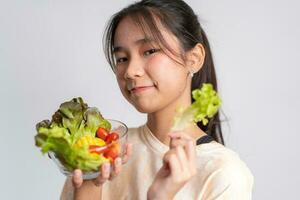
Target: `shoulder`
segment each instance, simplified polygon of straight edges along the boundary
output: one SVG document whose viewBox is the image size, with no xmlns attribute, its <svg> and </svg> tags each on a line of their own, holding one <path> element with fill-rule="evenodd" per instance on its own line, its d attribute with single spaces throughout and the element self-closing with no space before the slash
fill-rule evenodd
<svg viewBox="0 0 300 200">
<path fill-rule="evenodd" d="M 197 157 L 200 162 L 201 160 L 201 165 L 203 165 L 208 169 L 213 170 L 224 169 L 228 170 L 232 168 L 245 169 L 247 168 L 246 163 L 243 161 L 241 159 L 237 153 L 229 148 L 224 146 L 221 144 L 214 142 L 197 146 Z"/>
<path fill-rule="evenodd" d="M 232 150 L 217 143 L 213 144 L 208 144 L 198 148 L 197 150 L 198 156 L 198 161 L 200 164 L 199 172 L 206 178 L 205 181 L 206 189 L 210 190 L 213 188 L 212 192 L 209 194 L 215 196 L 221 195 L 235 199 L 234 196 L 241 199 L 251 199 L 251 195 L 253 186 L 254 179 L 252 174 L 250 170 L 244 161 L 240 159 L 238 154 Z"/>
</svg>

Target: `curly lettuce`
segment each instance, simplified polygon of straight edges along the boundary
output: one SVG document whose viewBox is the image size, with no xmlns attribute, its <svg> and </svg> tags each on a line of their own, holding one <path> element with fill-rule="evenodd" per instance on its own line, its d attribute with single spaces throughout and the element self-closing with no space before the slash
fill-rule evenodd
<svg viewBox="0 0 300 200">
<path fill-rule="evenodd" d="M 194 123 L 200 122 L 204 125 L 205 125 L 209 122 L 209 118 L 212 118 L 218 111 L 220 107 L 222 102 L 217 93 L 213 88 L 212 84 L 208 83 L 204 83 L 201 89 L 197 89 L 192 91 L 192 96 L 195 101 L 188 107 L 184 109 L 185 108 L 179 108 L 175 117 L 173 127 L 170 129 L 173 131 L 178 131 L 183 130 L 189 126 Z"/>
</svg>

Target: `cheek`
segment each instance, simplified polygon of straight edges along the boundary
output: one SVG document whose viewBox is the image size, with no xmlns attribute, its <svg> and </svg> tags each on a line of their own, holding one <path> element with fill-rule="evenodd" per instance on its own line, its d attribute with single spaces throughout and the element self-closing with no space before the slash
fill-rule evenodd
<svg viewBox="0 0 300 200">
<path fill-rule="evenodd" d="M 161 89 L 170 87 L 177 87 L 180 85 L 184 86 L 185 84 L 187 73 L 184 67 L 165 55 L 161 55 L 151 58 L 149 61 L 147 70 L 148 74 L 153 81 L 157 83 L 159 88 Z"/>
<path fill-rule="evenodd" d="M 121 92 L 126 99 L 128 99 L 128 96 L 129 94 L 127 90 L 126 83 L 124 79 L 117 78 L 118 85 L 121 91 Z"/>
<path fill-rule="evenodd" d="M 119 79 L 124 79 L 124 75 L 126 72 L 126 66 L 118 66 L 120 67 L 116 67 L 115 72 L 116 78 Z"/>
</svg>

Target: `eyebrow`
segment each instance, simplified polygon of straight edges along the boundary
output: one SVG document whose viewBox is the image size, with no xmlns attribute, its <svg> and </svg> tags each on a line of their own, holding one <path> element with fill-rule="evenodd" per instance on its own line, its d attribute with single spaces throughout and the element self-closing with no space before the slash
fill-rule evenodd
<svg viewBox="0 0 300 200">
<path fill-rule="evenodd" d="M 146 38 L 148 37 L 140 39 L 139 39 L 134 42 L 135 45 L 138 45 L 148 43 L 152 43 L 154 40 L 150 38 Z M 113 48 L 113 53 L 120 52 L 120 51 L 124 51 L 127 49 L 121 46 L 116 46 L 114 47 Z"/>
</svg>

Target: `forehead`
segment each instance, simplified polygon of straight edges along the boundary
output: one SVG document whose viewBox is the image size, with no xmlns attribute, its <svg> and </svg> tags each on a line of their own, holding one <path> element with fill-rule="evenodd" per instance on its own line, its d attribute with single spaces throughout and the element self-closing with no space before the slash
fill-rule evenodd
<svg viewBox="0 0 300 200">
<path fill-rule="evenodd" d="M 116 29 L 115 35 L 114 38 L 114 46 L 123 46 L 127 44 L 127 43 L 131 43 L 137 41 L 137 40 L 141 40 L 145 38 L 150 38 L 148 37 L 147 37 L 141 28 L 142 27 L 139 27 L 135 21 L 134 21 L 129 17 L 125 17 L 125 18 L 121 20 Z"/>
<path fill-rule="evenodd" d="M 145 43 L 154 42 L 159 43 L 159 41 L 156 41 L 152 35 L 151 34 L 151 30 L 146 26 L 144 31 L 131 17 L 128 16 L 121 20 L 116 29 L 115 35 L 114 38 L 114 46 L 119 46 L 123 47 L 128 46 L 135 44 L 137 44 L 137 40 L 139 44 L 141 43 Z M 171 47 L 175 45 L 176 45 L 176 47 L 178 42 L 176 37 L 164 28 L 162 24 L 157 21 L 156 24 L 160 32 L 160 33 L 165 41 Z"/>
</svg>

